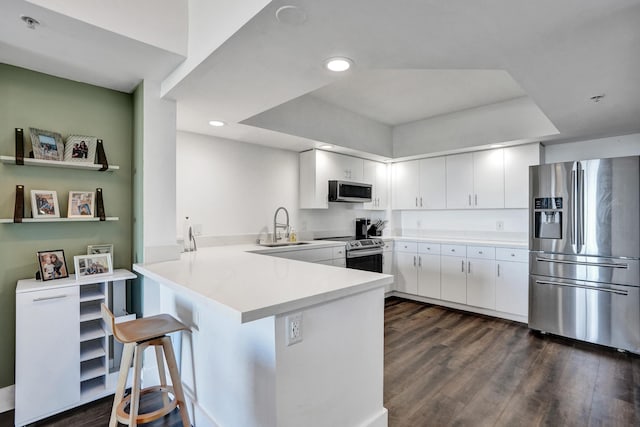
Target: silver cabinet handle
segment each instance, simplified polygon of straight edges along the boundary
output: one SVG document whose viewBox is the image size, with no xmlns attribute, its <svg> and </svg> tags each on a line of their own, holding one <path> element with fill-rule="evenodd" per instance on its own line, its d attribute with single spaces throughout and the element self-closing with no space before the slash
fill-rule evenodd
<svg viewBox="0 0 640 427">
<path fill-rule="evenodd" d="M 462 260 L 461 263 L 461 272 L 464 273 L 464 260 Z"/>
<path fill-rule="evenodd" d="M 497 264 L 497 277 L 500 277 L 500 264 Z"/>
<path fill-rule="evenodd" d="M 431 248 L 429 247 L 427 247 L 427 250 L 431 250 Z"/>
<path fill-rule="evenodd" d="M 414 256 L 413 259 L 413 264 L 415 268 L 416 265 L 416 256 Z"/>
<path fill-rule="evenodd" d="M 549 259 L 545 258 L 536 257 L 536 261 L 554 263 L 568 264 L 575 265 L 581 265 L 597 267 L 604 267 L 615 268 L 628 269 L 630 265 L 623 263 L 603 263 L 582 261 L 560 260 Z"/>
<path fill-rule="evenodd" d="M 418 197 L 416 197 L 415 204 L 416 207 L 418 207 Z"/>
<path fill-rule="evenodd" d="M 471 194 L 469 194 L 468 199 L 468 203 L 470 207 L 471 205 Z"/>
<path fill-rule="evenodd" d="M 455 249 L 451 249 L 451 252 L 455 252 Z"/>
<path fill-rule="evenodd" d="M 37 302 L 51 300 L 66 298 L 69 295 L 55 295 L 57 296 L 45 297 L 35 298 L 34 297 L 33 302 Z"/>
<path fill-rule="evenodd" d="M 476 193 L 474 196 L 475 202 L 475 206 L 479 205 L 478 204 L 478 197 Z"/>
<path fill-rule="evenodd" d="M 469 260 L 468 263 L 468 273 L 471 273 L 471 267 L 470 269 L 471 264 Z"/>
<path fill-rule="evenodd" d="M 423 199 L 424 198 L 420 197 L 420 207 L 423 207 Z"/>
<path fill-rule="evenodd" d="M 479 251 L 478 254 L 483 254 L 483 251 Z"/>
<path fill-rule="evenodd" d="M 515 257 L 515 253 L 511 253 L 511 257 Z"/>
<path fill-rule="evenodd" d="M 549 285 L 569 287 L 576 288 L 606 292 L 626 296 L 628 295 L 628 291 L 597 287 L 582 285 L 578 285 L 570 283 L 562 282 L 557 282 L 540 280 L 536 280 L 536 284 L 540 284 Z"/>
<path fill-rule="evenodd" d="M 421 256 L 418 256 L 418 266 L 421 267 L 422 267 L 421 258 Z"/>
</svg>

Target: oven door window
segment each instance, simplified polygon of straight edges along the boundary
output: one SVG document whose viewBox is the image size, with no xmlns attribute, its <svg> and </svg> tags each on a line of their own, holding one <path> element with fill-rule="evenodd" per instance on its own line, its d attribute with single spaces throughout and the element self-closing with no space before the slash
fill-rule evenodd
<svg viewBox="0 0 640 427">
<path fill-rule="evenodd" d="M 369 255 L 358 257 L 348 257 L 346 261 L 347 268 L 356 269 L 375 272 L 382 273 L 383 265 L 383 254 L 376 254 L 374 255 Z"/>
</svg>

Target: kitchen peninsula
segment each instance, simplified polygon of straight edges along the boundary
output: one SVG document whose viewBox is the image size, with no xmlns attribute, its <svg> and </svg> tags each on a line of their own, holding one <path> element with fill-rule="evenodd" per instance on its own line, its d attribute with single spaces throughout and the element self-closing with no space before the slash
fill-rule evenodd
<svg viewBox="0 0 640 427">
<path fill-rule="evenodd" d="M 159 311 L 172 314 L 190 326 L 192 331 L 182 337 L 180 362 L 185 390 L 193 405 L 191 415 L 196 425 L 243 426 L 311 426 L 330 425 L 383 427 L 387 425 L 387 412 L 383 405 L 383 336 L 384 286 L 393 282 L 392 276 L 268 256 L 269 249 L 253 245 L 202 248 L 197 252 L 182 254 L 180 260 L 149 264 L 134 265 L 134 270 L 143 275 L 145 288 L 160 285 Z M 288 319 L 302 313 L 300 326 L 302 341 L 288 345 Z M 307 246 L 332 245 L 318 242 Z M 151 357 L 144 361 L 154 363 Z"/>
</svg>

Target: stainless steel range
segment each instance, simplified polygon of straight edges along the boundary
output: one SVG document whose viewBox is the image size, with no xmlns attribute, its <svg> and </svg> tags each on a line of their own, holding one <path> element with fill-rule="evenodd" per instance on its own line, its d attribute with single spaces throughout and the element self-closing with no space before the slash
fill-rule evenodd
<svg viewBox="0 0 640 427">
<path fill-rule="evenodd" d="M 334 237 L 318 239 L 316 240 L 325 240 L 342 241 L 346 242 L 346 267 L 349 268 L 382 273 L 383 269 L 383 259 L 384 243 L 382 239 L 376 238 L 357 239 L 351 236 Z"/>
</svg>

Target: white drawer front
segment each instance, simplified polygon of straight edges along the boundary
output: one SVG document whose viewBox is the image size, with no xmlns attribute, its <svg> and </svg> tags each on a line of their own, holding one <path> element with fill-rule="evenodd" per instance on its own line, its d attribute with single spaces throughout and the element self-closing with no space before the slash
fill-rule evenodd
<svg viewBox="0 0 640 427">
<path fill-rule="evenodd" d="M 405 241 L 396 241 L 395 244 L 395 250 L 399 252 L 404 252 L 417 253 L 417 242 Z"/>
<path fill-rule="evenodd" d="M 467 247 L 464 245 L 459 245 L 443 244 L 441 247 L 441 255 L 466 257 L 466 251 Z"/>
<path fill-rule="evenodd" d="M 339 247 L 336 247 L 332 248 L 332 254 L 333 254 L 332 258 L 335 259 L 345 259 L 345 247 L 343 246 Z"/>
<path fill-rule="evenodd" d="M 431 254 L 435 255 L 441 253 L 441 245 L 437 243 L 420 242 L 418 245 L 418 252 L 422 254 Z"/>
<path fill-rule="evenodd" d="M 495 247 L 473 246 L 467 246 L 467 257 L 470 258 L 491 259 L 495 259 Z"/>
<path fill-rule="evenodd" d="M 393 251 L 393 241 L 384 241 L 384 245 L 383 249 L 385 252 L 389 252 Z"/>
<path fill-rule="evenodd" d="M 499 260 L 507 261 L 528 262 L 528 254 L 529 256 L 528 250 L 524 249 L 506 248 L 496 248 L 496 259 Z"/>
</svg>

